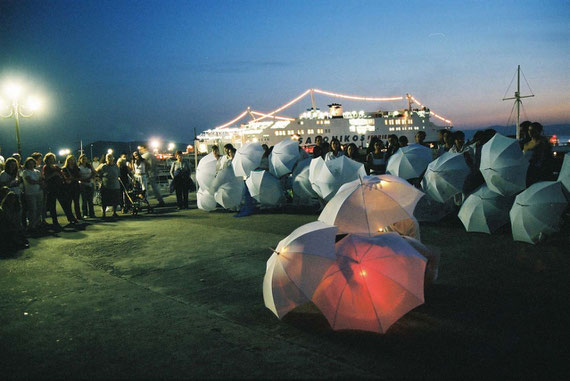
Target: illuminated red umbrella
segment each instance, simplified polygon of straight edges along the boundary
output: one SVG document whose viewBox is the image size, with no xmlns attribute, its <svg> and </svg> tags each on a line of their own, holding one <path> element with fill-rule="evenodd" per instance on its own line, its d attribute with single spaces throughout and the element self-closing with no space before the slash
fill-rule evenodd
<svg viewBox="0 0 570 381">
<path fill-rule="evenodd" d="M 338 242 L 336 246 L 337 260 L 327 271 L 313 294 L 312 300 L 325 316 L 334 330 L 349 329 L 363 330 L 384 333 L 393 324 L 410 310 L 424 303 L 424 277 L 427 260 L 422 255 L 400 236 L 395 233 L 387 233 L 372 237 L 350 234 Z"/>
</svg>

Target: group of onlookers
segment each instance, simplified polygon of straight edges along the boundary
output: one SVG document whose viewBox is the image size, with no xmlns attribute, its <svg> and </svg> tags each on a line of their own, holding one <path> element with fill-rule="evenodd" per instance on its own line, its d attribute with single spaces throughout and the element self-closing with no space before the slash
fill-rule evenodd
<svg viewBox="0 0 570 381">
<path fill-rule="evenodd" d="M 107 212 L 112 212 L 112 217 L 118 217 L 117 211 L 120 207 L 125 214 L 133 207 L 128 192 L 136 187 L 145 195 L 149 185 L 158 201 L 158 207 L 165 205 L 157 183 L 158 166 L 156 157 L 148 151 L 147 146 L 140 146 L 138 151 L 133 154 L 132 159 L 128 159 L 126 154 L 121 154 L 116 163 L 112 152 L 105 155 L 103 162 L 99 162 L 99 157 L 94 157 L 92 163 L 86 155 L 81 154 L 77 160 L 74 155 L 68 155 L 61 167 L 58 163 L 55 154 L 48 152 L 45 156 L 36 152 L 22 162 L 20 155 L 14 154 L 5 160 L 0 155 L 0 250 L 2 254 L 30 246 L 26 237 L 64 230 L 59 222 L 56 208 L 59 203 L 70 225 L 75 226 L 82 220 L 95 218 L 94 197 L 96 192 L 100 193 L 102 212 L 102 218 L 107 218 Z M 176 160 L 170 168 L 173 187 L 176 191 L 178 208 L 183 209 L 188 208 L 188 194 L 191 184 L 189 163 L 183 160 L 182 151 L 176 151 Z M 48 224 L 48 213 L 52 223 Z"/>
</svg>

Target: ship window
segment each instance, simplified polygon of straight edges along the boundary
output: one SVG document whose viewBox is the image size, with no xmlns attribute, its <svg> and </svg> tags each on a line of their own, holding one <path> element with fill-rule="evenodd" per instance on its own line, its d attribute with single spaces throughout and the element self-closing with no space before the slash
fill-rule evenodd
<svg viewBox="0 0 570 381">
<path fill-rule="evenodd" d="M 389 119 L 389 124 L 392 125 L 394 125 L 394 121 L 392 118 L 390 121 Z"/>
<path fill-rule="evenodd" d="M 325 123 L 325 124 L 329 125 L 330 124 L 330 120 L 326 120 Z"/>
<path fill-rule="evenodd" d="M 412 119 L 408 119 L 408 124 L 413 124 L 413 123 Z"/>
<path fill-rule="evenodd" d="M 395 129 L 396 131 L 400 131 L 402 129 L 400 127 L 396 127 Z"/>
<path fill-rule="evenodd" d="M 389 130 L 390 131 L 394 131 L 394 127 L 390 127 Z"/>
<path fill-rule="evenodd" d="M 278 136 L 279 134 L 279 132 L 277 131 L 275 131 L 275 135 Z"/>
<path fill-rule="evenodd" d="M 385 125 L 388 125 L 388 120 L 385 120 Z"/>
<path fill-rule="evenodd" d="M 396 125 L 400 125 L 400 121 L 398 118 L 395 122 Z"/>
<path fill-rule="evenodd" d="M 304 123 L 304 121 L 300 121 L 300 125 L 303 125 Z"/>
</svg>

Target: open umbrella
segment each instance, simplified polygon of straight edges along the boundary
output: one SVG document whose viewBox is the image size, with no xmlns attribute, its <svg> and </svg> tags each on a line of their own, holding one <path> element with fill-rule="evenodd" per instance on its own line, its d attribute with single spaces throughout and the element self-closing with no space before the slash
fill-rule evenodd
<svg viewBox="0 0 570 381">
<path fill-rule="evenodd" d="M 428 164 L 422 183 L 422 187 L 426 193 L 430 195 L 436 201 L 443 203 L 452 198 L 457 194 L 462 192 L 463 184 L 469 172 L 469 168 L 466 163 L 462 153 L 453 153 L 447 152 Z"/>
<path fill-rule="evenodd" d="M 318 194 L 313 189 L 309 178 L 311 158 L 309 158 L 299 161 L 292 174 L 292 181 L 293 199 L 296 204 L 314 204 L 318 199 Z"/>
<path fill-rule="evenodd" d="M 196 169 L 196 179 L 200 188 L 206 190 L 213 192 L 212 184 L 216 175 L 216 167 L 217 161 L 213 154 L 214 153 L 209 153 L 200 160 Z"/>
<path fill-rule="evenodd" d="M 509 222 L 509 211 L 513 203 L 513 198 L 509 197 L 503 196 L 490 190 L 486 185 L 482 185 L 465 200 L 459 211 L 458 216 L 465 228 L 467 232 L 480 232 L 489 234 L 495 231 L 502 226 Z"/>
<path fill-rule="evenodd" d="M 201 188 L 196 192 L 197 201 L 197 205 L 198 209 L 206 211 L 212 211 L 216 209 L 216 203 L 215 199 L 213 195 L 207 191 Z"/>
<path fill-rule="evenodd" d="M 570 195 L 570 153 L 566 153 L 563 162 L 557 181 L 561 182 L 564 188 L 567 195 Z"/>
<path fill-rule="evenodd" d="M 418 144 L 414 144 L 409 146 L 399 148 L 390 158 L 387 164 L 386 173 L 397 176 L 407 180 L 420 177 L 426 169 L 428 165 L 432 160 L 432 153 L 430 149 L 424 146 Z"/>
<path fill-rule="evenodd" d="M 353 181 L 361 177 L 366 176 L 364 165 L 345 156 L 341 156 L 336 159 L 325 161 L 321 158 L 311 159 L 309 177 L 313 190 L 324 200 L 329 201 L 336 193 L 343 184 Z"/>
<path fill-rule="evenodd" d="M 489 189 L 504 196 L 514 195 L 526 187 L 526 176 L 529 163 L 524 157 L 517 140 L 505 137 L 499 134 L 495 134 L 493 138 L 483 145 L 481 152 L 481 158 L 480 169 L 482 174 Z"/>
<path fill-rule="evenodd" d="M 212 187 L 215 191 L 214 198 L 216 202 L 226 209 L 231 210 L 238 210 L 244 193 L 245 187 L 243 179 L 235 176 L 232 164 L 218 172 L 218 173 L 213 182 Z"/>
<path fill-rule="evenodd" d="M 263 170 L 259 171 L 251 171 L 249 176 L 246 181 L 246 184 L 252 197 L 263 206 L 273 207 L 279 205 L 283 200 L 284 196 L 282 186 L 280 181 L 267 171 Z"/>
<path fill-rule="evenodd" d="M 510 212 L 510 216 L 513 238 L 516 241 L 521 241 L 534 244 L 542 240 L 545 236 L 559 231 L 561 216 L 567 205 L 567 201 L 562 190 L 561 182 L 543 181 L 534 184 L 518 195 Z"/>
<path fill-rule="evenodd" d="M 295 230 L 288 236 L 281 240 L 267 264 L 263 287 L 265 305 L 280 318 L 297 305 L 304 302 L 300 293 L 310 299 L 322 279 L 323 274 L 336 261 L 335 250 L 335 239 L 337 231 L 336 227 L 317 221 L 303 225 Z"/>
<path fill-rule="evenodd" d="M 426 264 L 426 259 L 401 237 L 393 232 L 377 236 L 369 237 L 350 234 L 337 243 L 337 260 L 326 272 L 311 299 L 324 315 L 334 330 L 347 329 L 355 329 L 383 333 L 394 323 L 410 310 L 424 303 L 424 279 Z"/>
<path fill-rule="evenodd" d="M 376 176 L 370 176 L 370 178 L 376 177 L 380 180 L 380 184 L 383 192 L 387 193 L 391 197 L 411 215 L 413 215 L 415 208 L 419 201 L 425 194 L 413 186 L 405 180 L 399 177 L 391 175 L 380 175 Z"/>
<path fill-rule="evenodd" d="M 288 138 L 276 144 L 269 156 L 269 170 L 275 177 L 279 178 L 289 173 L 291 173 L 300 156 L 299 151 L 299 146 L 298 141 Z"/>
<path fill-rule="evenodd" d="M 235 156 L 232 161 L 232 166 L 233 166 L 235 175 L 245 177 L 249 176 L 250 172 L 254 170 L 259 167 L 262 157 L 264 153 L 264 150 L 260 143 L 254 142 L 250 143 L 247 143 L 239 148 L 237 150 Z"/>
<path fill-rule="evenodd" d="M 263 285 L 263 294 L 265 306 L 275 314 L 280 319 L 289 312 L 298 306 L 305 304 L 310 301 L 294 283 L 289 277 L 286 272 L 277 253 L 273 253 L 267 262 Z"/>
<path fill-rule="evenodd" d="M 393 196 L 395 183 L 384 181 L 376 176 L 367 176 L 343 185 L 338 192 L 327 204 L 319 216 L 319 220 L 339 227 L 339 233 L 352 233 L 363 234 L 371 236 L 381 234 L 387 231 L 396 231 L 419 238 L 419 226 L 409 209 L 414 210 L 410 206 L 406 209 L 400 205 L 397 198 Z M 404 188 L 398 185 L 398 189 L 402 192 L 408 191 L 414 195 L 418 192 L 411 186 Z"/>
</svg>

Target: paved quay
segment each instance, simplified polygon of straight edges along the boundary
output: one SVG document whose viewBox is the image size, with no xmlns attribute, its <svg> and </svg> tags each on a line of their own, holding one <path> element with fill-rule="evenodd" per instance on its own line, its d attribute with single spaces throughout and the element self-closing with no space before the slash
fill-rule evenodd
<svg viewBox="0 0 570 381">
<path fill-rule="evenodd" d="M 82 230 L 31 240 L 31 248 L 11 258 L 0 259 L 0 373 L 3 379 L 64 379 L 313 378 L 433 378 L 498 376 L 512 378 L 562 378 L 568 370 L 566 347 L 569 315 L 570 226 L 567 216 L 562 232 L 536 247 L 512 241 L 508 229 L 495 235 L 467 234 L 458 220 L 452 217 L 437 224 L 422 224 L 422 238 L 425 243 L 438 246 L 442 253 L 439 281 L 426 291 L 426 303 L 407 314 L 384 335 L 350 331 L 333 332 L 325 319 L 312 304 L 292 312 L 281 322 L 263 305 L 262 284 L 267 259 L 278 242 L 298 226 L 316 220 L 317 215 L 286 210 L 282 213 L 263 213 L 239 219 L 224 210 L 208 213 L 195 209 L 176 212 L 172 196 L 166 199 L 169 207 L 157 209 L 156 213 L 126 216 L 110 222 L 92 221 Z"/>
</svg>

